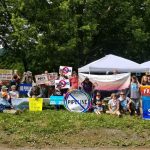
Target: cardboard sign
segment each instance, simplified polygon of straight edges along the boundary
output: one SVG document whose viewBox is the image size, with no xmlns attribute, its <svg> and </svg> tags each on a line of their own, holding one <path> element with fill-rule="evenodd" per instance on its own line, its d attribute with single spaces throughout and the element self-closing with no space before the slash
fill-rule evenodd
<svg viewBox="0 0 150 150">
<path fill-rule="evenodd" d="M 43 98 L 29 98 L 29 111 L 42 111 L 43 102 Z"/>
<path fill-rule="evenodd" d="M 64 96 L 52 96 L 54 95 L 50 96 L 50 105 L 64 105 Z"/>
<path fill-rule="evenodd" d="M 78 90 L 74 90 L 69 93 L 67 93 L 67 95 L 64 101 L 64 102 L 66 109 L 70 110 L 68 111 L 77 112 L 85 112 L 89 109 L 91 98 L 90 99 L 89 95 L 82 91 Z"/>
<path fill-rule="evenodd" d="M 0 80 L 3 81 L 3 80 L 7 81 L 8 80 L 12 80 L 12 76 L 13 72 L 12 70 L 2 69 L 0 69 Z"/>
<path fill-rule="evenodd" d="M 38 85 L 48 83 L 48 76 L 45 74 L 41 74 L 43 75 L 35 75 L 36 82 Z"/>
<path fill-rule="evenodd" d="M 19 93 L 22 94 L 27 94 L 31 88 L 32 86 L 32 84 L 20 84 L 19 87 Z"/>
<path fill-rule="evenodd" d="M 59 71 L 59 73 L 63 72 L 63 74 L 67 76 L 71 76 L 72 74 L 72 67 L 64 66 L 60 66 Z"/>
<path fill-rule="evenodd" d="M 59 79 L 58 78 L 58 73 L 54 73 L 56 72 L 52 73 L 49 73 L 48 76 L 48 85 L 50 86 L 54 86 L 55 84 L 55 80 Z"/>
<path fill-rule="evenodd" d="M 64 79 L 66 80 L 55 80 L 55 87 L 56 89 L 59 84 L 61 87 L 61 89 L 65 89 L 70 88 L 70 83 L 69 79 Z"/>
</svg>

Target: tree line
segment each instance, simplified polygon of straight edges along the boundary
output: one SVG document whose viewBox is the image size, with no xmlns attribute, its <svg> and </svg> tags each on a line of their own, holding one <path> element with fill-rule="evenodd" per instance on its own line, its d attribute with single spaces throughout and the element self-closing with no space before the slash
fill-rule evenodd
<svg viewBox="0 0 150 150">
<path fill-rule="evenodd" d="M 150 59 L 150 0 L 95 0 L 0 0 L 0 42 L 3 43 L 3 48 L 0 49 L 0 68 L 14 68 L 23 71 L 31 70 L 35 73 L 45 71 L 43 70 L 58 71 L 59 65 L 66 65 L 71 66 L 77 69 L 77 68 L 102 57 L 107 54 L 115 54 L 132 60 L 141 63 Z"/>
</svg>

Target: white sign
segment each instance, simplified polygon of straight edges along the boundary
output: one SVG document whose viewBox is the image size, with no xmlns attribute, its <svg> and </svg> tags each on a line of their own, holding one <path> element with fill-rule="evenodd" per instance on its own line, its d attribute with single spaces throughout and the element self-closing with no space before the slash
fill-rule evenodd
<svg viewBox="0 0 150 150">
<path fill-rule="evenodd" d="M 70 83 L 69 79 L 64 79 L 66 80 L 55 80 L 55 88 L 59 87 L 57 86 L 60 85 L 61 87 L 61 89 L 65 89 L 70 88 Z"/>
<path fill-rule="evenodd" d="M 72 67 L 64 66 L 60 66 L 59 73 L 61 73 L 61 71 L 64 75 L 68 76 L 71 76 L 72 74 Z"/>
<path fill-rule="evenodd" d="M 12 80 L 12 76 L 13 72 L 12 70 L 2 69 L 0 69 L 0 78 L 1 82 L 3 79 L 4 81 L 7 80 Z"/>
<path fill-rule="evenodd" d="M 67 93 L 67 95 L 64 101 L 64 102 L 66 109 L 67 109 L 72 112 L 86 112 L 88 109 L 90 105 L 90 97 L 87 95 L 89 94 L 87 94 L 82 91 L 78 90 L 73 90 L 75 91 L 71 91 L 70 93 Z"/>
<path fill-rule="evenodd" d="M 41 74 L 43 75 L 35 75 L 36 82 L 38 85 L 47 83 L 48 81 L 48 76 L 45 74 Z"/>
<path fill-rule="evenodd" d="M 55 80 L 59 79 L 58 78 L 58 73 L 54 72 L 53 73 L 49 73 L 48 76 L 48 81 L 49 79 L 48 84 L 50 86 L 54 86 L 55 84 Z"/>
</svg>

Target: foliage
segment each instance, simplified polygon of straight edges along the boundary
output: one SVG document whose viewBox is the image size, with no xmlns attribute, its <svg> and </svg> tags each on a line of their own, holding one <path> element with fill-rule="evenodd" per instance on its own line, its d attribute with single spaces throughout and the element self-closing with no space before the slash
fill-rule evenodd
<svg viewBox="0 0 150 150">
<path fill-rule="evenodd" d="M 125 57 L 141 63 L 150 59 L 149 43 L 150 41 L 150 20 L 149 22 L 150 13 L 149 9 L 150 5 L 150 0 L 123 0 L 125 1 L 117 0 L 75 0 L 31 0 L 30 1 L 24 0 L 0 0 L 0 37 L 3 41 L 5 46 L 5 50 L 1 58 L 0 64 L 1 68 L 12 68 L 17 66 L 14 64 L 20 64 L 19 68 L 26 70 L 31 70 L 35 73 L 45 71 L 43 70 L 58 71 L 57 68 L 61 65 L 65 65 L 72 66 L 76 69 L 107 54 L 111 53 Z"/>
</svg>

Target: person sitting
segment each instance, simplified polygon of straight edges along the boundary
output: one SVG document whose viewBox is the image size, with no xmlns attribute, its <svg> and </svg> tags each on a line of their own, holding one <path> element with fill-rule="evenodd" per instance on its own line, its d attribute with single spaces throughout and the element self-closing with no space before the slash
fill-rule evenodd
<svg viewBox="0 0 150 150">
<path fill-rule="evenodd" d="M 32 87 L 29 91 L 27 95 L 30 97 L 35 98 L 36 97 L 37 98 L 41 98 L 42 96 L 42 92 L 39 86 L 34 83 L 33 82 Z"/>
<path fill-rule="evenodd" d="M 128 97 L 126 95 L 124 91 L 121 91 L 120 93 L 120 97 L 118 99 L 120 103 L 120 112 L 123 113 L 127 113 L 128 109 L 130 113 L 131 111 L 131 110 L 129 106 L 131 102 L 131 99 Z"/>
<path fill-rule="evenodd" d="M 9 93 L 11 100 L 14 99 L 19 98 L 19 93 L 16 89 L 16 85 L 12 85 L 11 87 L 11 91 Z"/>
<path fill-rule="evenodd" d="M 94 100 L 93 99 L 93 104 L 94 104 L 96 105 L 92 107 L 94 107 L 94 111 L 96 114 L 100 114 L 104 112 L 105 110 L 105 104 L 103 100 L 100 92 L 97 92 Z"/>
<path fill-rule="evenodd" d="M 111 96 L 111 100 L 109 100 L 108 105 L 109 111 L 105 111 L 107 112 L 105 113 L 112 114 L 116 115 L 121 116 L 121 114 L 119 110 L 119 100 L 117 99 L 117 95 L 114 93 L 112 93 Z"/>
<path fill-rule="evenodd" d="M 2 86 L 0 94 L 0 112 L 2 112 L 4 111 L 2 110 L 9 109 L 11 108 L 10 99 L 9 93 L 7 91 L 8 88 L 6 86 Z"/>
</svg>

